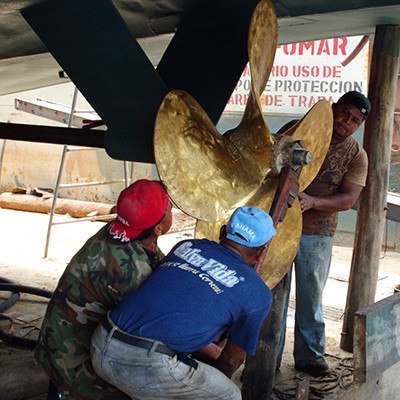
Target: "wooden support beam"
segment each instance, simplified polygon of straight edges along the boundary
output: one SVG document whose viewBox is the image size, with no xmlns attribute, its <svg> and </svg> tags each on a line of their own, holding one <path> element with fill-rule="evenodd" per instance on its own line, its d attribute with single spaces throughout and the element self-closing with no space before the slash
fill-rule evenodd
<svg viewBox="0 0 400 400">
<path fill-rule="evenodd" d="M 355 235 L 354 249 L 347 297 L 347 301 L 340 347 L 347 351 L 353 351 L 354 313 L 358 310 L 374 303 L 378 275 L 380 254 L 384 228 L 389 174 L 395 98 L 399 66 L 400 46 L 400 26 L 384 25 L 376 27 L 375 38 L 372 57 L 368 96 L 371 102 L 372 108 L 371 113 L 366 122 L 364 138 L 364 146 L 368 154 L 369 164 L 367 183 L 360 196 Z"/>
<path fill-rule="evenodd" d="M 269 400 L 274 386 L 278 348 L 280 337 L 286 295 L 288 288 L 288 275 L 286 275 L 276 287 L 272 291 L 273 297 L 273 301 L 270 313 L 264 322 L 261 329 L 258 342 L 255 356 L 247 356 L 243 376 L 242 396 L 243 400 Z"/>
</svg>

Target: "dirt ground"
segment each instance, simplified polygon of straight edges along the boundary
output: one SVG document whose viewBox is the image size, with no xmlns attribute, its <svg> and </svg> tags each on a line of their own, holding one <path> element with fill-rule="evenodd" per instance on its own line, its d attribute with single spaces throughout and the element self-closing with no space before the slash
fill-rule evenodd
<svg viewBox="0 0 400 400">
<path fill-rule="evenodd" d="M 105 223 L 101 222 L 88 222 L 70 223 L 52 226 L 48 258 L 43 258 L 48 222 L 48 215 L 19 211 L 0 209 L 0 241 L 2 245 L 0 255 L 0 277 L 25 285 L 52 291 L 69 260 L 88 238 L 94 234 Z M 334 372 L 323 380 L 312 380 L 310 399 L 321 399 L 344 384 L 352 381 L 351 354 L 340 349 L 339 345 L 346 299 L 352 252 L 351 248 L 335 246 L 330 274 L 324 294 L 324 310 L 326 325 L 327 344 L 326 348 L 327 360 Z M 47 377 L 34 363 L 31 350 L 8 344 L 0 341 L 0 400 L 44 400 L 47 389 Z M 20 301 L 0 314 L 0 330 L 30 339 L 36 339 L 47 302 L 46 298 L 21 293 Z M 272 399 L 287 399 L 294 398 L 296 383 L 305 377 L 293 369 L 294 287 L 291 294 L 285 350 L 281 367 L 277 372 Z M 400 253 L 390 252 L 382 252 L 376 301 L 393 294 L 394 287 L 400 283 Z M 194 220 L 176 211 L 172 232 L 160 239 L 159 244 L 165 253 L 178 241 L 193 236 Z M 10 296 L 10 292 L 0 291 L 0 305 Z M 238 370 L 233 378 L 237 384 L 241 385 L 240 379 L 242 370 Z M 70 221 L 70 217 L 56 217 L 57 221 L 65 220 Z"/>
</svg>

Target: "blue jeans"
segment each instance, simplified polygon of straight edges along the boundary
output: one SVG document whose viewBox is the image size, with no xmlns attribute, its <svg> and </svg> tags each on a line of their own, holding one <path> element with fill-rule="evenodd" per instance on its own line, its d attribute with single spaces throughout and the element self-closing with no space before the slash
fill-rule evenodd
<svg viewBox="0 0 400 400">
<path fill-rule="evenodd" d="M 296 299 L 295 322 L 294 347 L 294 357 L 296 362 L 318 360 L 322 359 L 325 352 L 325 326 L 322 307 L 322 297 L 324 288 L 328 279 L 332 253 L 333 237 L 314 235 L 302 235 L 297 254 L 294 261 L 296 285 Z M 281 337 L 279 346 L 278 357 L 278 365 L 280 364 L 285 340 L 286 320 L 289 301 L 291 270 L 289 272 L 289 283 L 282 325 Z"/>
<path fill-rule="evenodd" d="M 205 400 L 213 399 L 218 400 L 242 400 L 241 394 L 239 389 L 231 380 L 218 370 L 206 364 L 199 361 L 196 369 L 178 360 L 176 355 L 173 357 L 127 344 L 114 338 L 100 325 L 93 335 L 91 344 L 92 362 L 94 369 L 98 375 L 124 392 L 133 399 L 139 400 L 168 400 L 172 399 Z"/>
</svg>

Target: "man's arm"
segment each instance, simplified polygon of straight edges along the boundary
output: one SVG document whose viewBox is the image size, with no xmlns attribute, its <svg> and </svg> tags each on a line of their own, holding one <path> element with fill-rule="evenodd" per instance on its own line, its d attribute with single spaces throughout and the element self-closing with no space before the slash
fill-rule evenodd
<svg viewBox="0 0 400 400">
<path fill-rule="evenodd" d="M 359 185 L 346 182 L 343 182 L 340 187 L 340 192 L 331 196 L 323 197 L 316 197 L 308 195 L 304 193 L 299 193 L 298 197 L 300 202 L 301 211 L 303 212 L 311 209 L 315 209 L 321 211 L 331 212 L 335 212 L 344 211 L 349 209 L 353 206 L 357 199 L 363 187 Z"/>
<path fill-rule="evenodd" d="M 246 357 L 246 353 L 245 351 L 228 340 L 228 341 L 221 353 L 220 357 L 216 360 L 214 366 L 231 379 L 232 374 L 237 370 L 244 361 Z"/>
</svg>

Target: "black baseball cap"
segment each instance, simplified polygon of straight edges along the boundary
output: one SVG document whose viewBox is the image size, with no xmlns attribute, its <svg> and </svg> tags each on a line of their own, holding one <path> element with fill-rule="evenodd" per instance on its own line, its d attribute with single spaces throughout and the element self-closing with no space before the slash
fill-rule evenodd
<svg viewBox="0 0 400 400">
<path fill-rule="evenodd" d="M 371 110 L 371 106 L 370 102 L 367 97 L 365 97 L 362 93 L 355 91 L 350 91 L 346 93 L 341 97 L 340 97 L 336 104 L 348 104 L 352 105 L 361 111 L 365 118 L 367 118 Z"/>
</svg>

